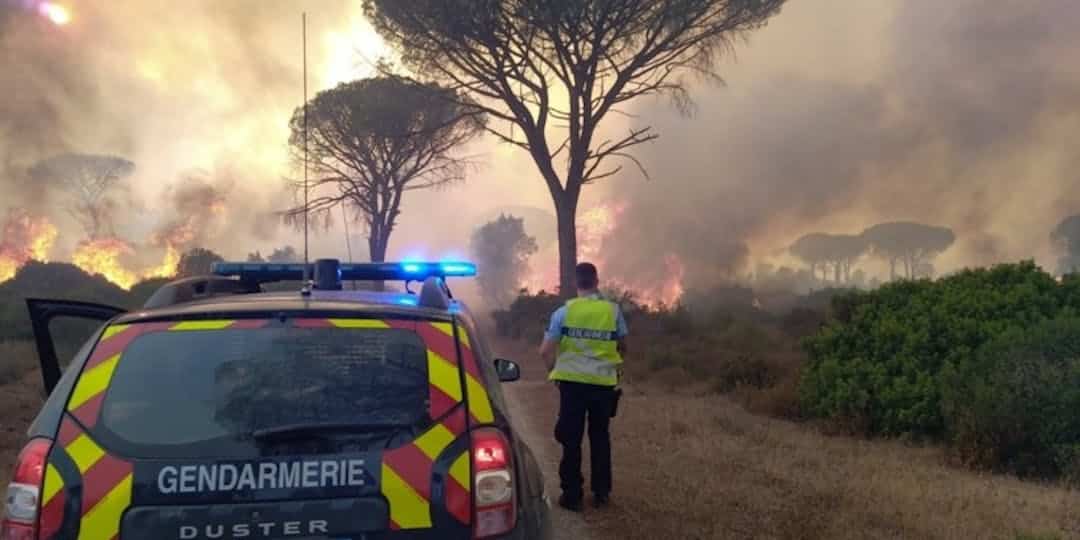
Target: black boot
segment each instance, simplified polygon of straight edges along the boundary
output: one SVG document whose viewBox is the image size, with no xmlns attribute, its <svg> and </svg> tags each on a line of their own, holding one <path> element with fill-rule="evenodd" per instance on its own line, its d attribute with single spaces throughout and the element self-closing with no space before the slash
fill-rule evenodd
<svg viewBox="0 0 1080 540">
<path fill-rule="evenodd" d="M 584 510 L 584 506 L 580 498 L 568 497 L 565 493 L 559 497 L 558 504 L 560 507 L 573 512 L 581 512 Z"/>
</svg>

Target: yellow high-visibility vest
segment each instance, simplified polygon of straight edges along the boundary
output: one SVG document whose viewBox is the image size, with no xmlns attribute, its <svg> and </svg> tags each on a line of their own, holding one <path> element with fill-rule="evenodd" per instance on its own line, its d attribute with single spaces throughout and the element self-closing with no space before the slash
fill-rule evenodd
<svg viewBox="0 0 1080 540">
<path fill-rule="evenodd" d="M 569 301 L 566 306 L 566 316 L 563 325 L 556 366 L 549 376 L 550 380 L 582 383 L 614 387 L 618 381 L 617 371 L 622 359 L 617 347 L 617 328 L 618 304 L 599 298 L 577 298 Z"/>
</svg>

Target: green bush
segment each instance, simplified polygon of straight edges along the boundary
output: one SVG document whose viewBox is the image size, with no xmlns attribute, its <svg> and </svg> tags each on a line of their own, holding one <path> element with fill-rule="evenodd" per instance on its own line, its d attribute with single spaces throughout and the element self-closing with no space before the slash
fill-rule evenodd
<svg viewBox="0 0 1080 540">
<path fill-rule="evenodd" d="M 536 294 L 530 294 L 524 293 L 518 296 L 507 309 L 493 312 L 497 336 L 518 339 L 540 340 L 551 316 L 558 307 L 564 302 L 556 295 L 541 291 Z"/>
<path fill-rule="evenodd" d="M 809 357 L 800 386 L 800 400 L 803 410 L 813 416 L 855 421 L 867 434 L 906 435 L 937 438 L 944 436 L 945 425 L 941 401 L 943 372 L 947 365 L 958 369 L 971 363 L 977 350 L 996 337 L 1013 328 L 1027 328 L 1063 313 L 1076 312 L 1080 282 L 1060 285 L 1031 261 L 986 269 L 968 270 L 940 280 L 899 281 L 870 292 L 857 292 L 837 296 L 833 301 L 833 320 L 817 334 L 803 341 Z"/>
<path fill-rule="evenodd" d="M 1070 316 L 1046 321 L 1025 329 L 1010 329 L 981 348 L 973 361 L 965 365 L 947 366 L 943 374 L 943 412 L 951 443 L 961 458 L 974 465 L 1045 478 L 1064 476 L 1075 483 L 1080 472 L 1080 378 L 1080 317 Z"/>
</svg>

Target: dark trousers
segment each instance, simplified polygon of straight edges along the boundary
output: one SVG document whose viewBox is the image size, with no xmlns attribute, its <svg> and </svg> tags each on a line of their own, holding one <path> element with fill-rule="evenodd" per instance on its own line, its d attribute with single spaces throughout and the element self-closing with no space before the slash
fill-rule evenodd
<svg viewBox="0 0 1080 540">
<path fill-rule="evenodd" d="M 564 448 L 559 470 L 562 491 L 566 497 L 580 499 L 583 495 L 583 477 L 581 471 L 582 452 L 581 448 L 587 420 L 591 454 L 591 489 L 595 495 L 609 495 L 612 485 L 611 445 L 609 427 L 614 399 L 614 387 L 566 382 L 559 382 L 560 408 L 555 430 L 555 438 Z"/>
</svg>

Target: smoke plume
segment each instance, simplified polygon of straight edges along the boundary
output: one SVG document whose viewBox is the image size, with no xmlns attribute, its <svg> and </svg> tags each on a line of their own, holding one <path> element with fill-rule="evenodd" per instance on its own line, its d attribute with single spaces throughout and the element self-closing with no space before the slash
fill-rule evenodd
<svg viewBox="0 0 1080 540">
<path fill-rule="evenodd" d="M 581 213 L 605 204 L 621 209 L 600 246 L 588 244 L 605 263 L 604 274 L 632 288 L 659 283 L 677 271 L 692 288 L 737 279 L 758 261 L 797 266 L 786 250 L 796 238 L 811 232 L 853 234 L 882 221 L 916 221 L 954 229 L 957 242 L 934 262 L 938 271 L 1032 257 L 1048 268 L 1054 265 L 1050 231 L 1064 216 L 1080 212 L 1080 154 L 1074 139 L 1080 127 L 1080 4 L 1072 0 L 986 1 L 883 0 L 872 2 L 821 0 L 789 3 L 769 25 L 735 46 L 736 56 L 719 67 L 725 86 L 692 83 L 697 113 L 684 118 L 663 98 L 640 100 L 604 128 L 616 137 L 629 125 L 653 124 L 663 138 L 636 151 L 653 177 L 647 181 L 630 171 L 587 190 Z M 302 100 L 300 11 L 309 11 L 309 94 L 371 73 L 370 62 L 383 52 L 357 1 L 236 0 L 169 3 L 68 0 L 72 20 L 60 27 L 31 8 L 38 0 L 0 0 L 0 209 L 19 207 L 61 229 L 52 258 L 67 259 L 85 238 L 64 210 L 55 186 L 33 184 L 25 171 L 43 158 L 67 152 L 118 155 L 137 165 L 129 183 L 133 203 L 118 209 L 115 232 L 140 252 L 167 249 L 165 238 L 184 231 L 189 241 L 233 258 L 283 245 L 305 245 L 295 229 L 281 227 L 277 212 L 294 203 L 285 181 L 296 176 L 287 152 L 288 118 Z M 489 139 L 464 150 L 481 164 L 465 183 L 437 191 L 410 193 L 391 245 L 391 255 L 464 256 L 471 232 L 503 207 L 528 207 L 550 212 L 552 203 L 528 155 Z M 360 226 L 342 231 L 340 217 L 332 230 L 311 236 L 312 254 L 363 259 Z M 555 271 L 554 251 L 543 246 L 530 265 L 545 276 Z M 871 275 L 887 275 L 881 263 L 859 262 Z M 546 219 L 535 216 L 524 223 L 529 231 Z"/>
<path fill-rule="evenodd" d="M 197 231 L 191 242 L 203 242 L 218 250 L 243 254 L 255 246 L 281 243 L 276 237 L 290 232 L 280 228 L 277 213 L 291 202 L 284 178 L 292 173 L 286 150 L 289 116 L 302 102 L 300 4 L 285 0 L 217 2 L 149 3 L 133 0 L 109 2 L 67 1 L 72 20 L 62 27 L 40 15 L 36 0 L 0 0 L 0 84 L 4 97 L 0 104 L 0 200 L 48 217 L 62 228 L 60 251 L 69 254 L 82 235 L 60 208 L 57 188 L 28 181 L 27 170 L 40 159 L 66 152 L 113 154 L 135 161 L 137 173 L 129 180 L 134 201 L 116 214 L 117 235 L 135 243 L 148 243 L 184 224 L 201 224 L 209 209 L 187 185 L 193 170 L 201 170 L 198 181 L 211 186 L 225 211 L 214 221 L 229 231 Z M 309 45 L 312 91 L 360 74 L 361 64 L 347 35 L 360 18 L 358 2 L 318 2 Z"/>
<path fill-rule="evenodd" d="M 656 268 L 656 255 L 670 250 L 688 262 L 688 280 L 696 267 L 746 271 L 750 259 L 783 260 L 786 245 L 807 232 L 856 233 L 881 221 L 914 220 L 953 228 L 958 243 L 939 259 L 939 270 L 1035 257 L 1051 268 L 1049 234 L 1056 222 L 1080 207 L 1080 185 L 1075 181 L 1080 154 L 1074 139 L 1080 125 L 1080 69 L 1074 60 L 1080 52 L 1080 4 L 1067 0 L 1012 2 L 897 0 L 868 3 L 839 2 L 791 3 L 771 25 L 739 49 L 739 63 L 720 67 L 727 79 L 726 87 L 696 87 L 697 114 L 683 119 L 661 102 L 643 104 L 635 113 L 657 125 L 664 139 L 641 152 L 654 180 L 623 177 L 609 194 L 630 199 L 624 227 L 610 248 L 619 254 L 620 269 Z"/>
</svg>

